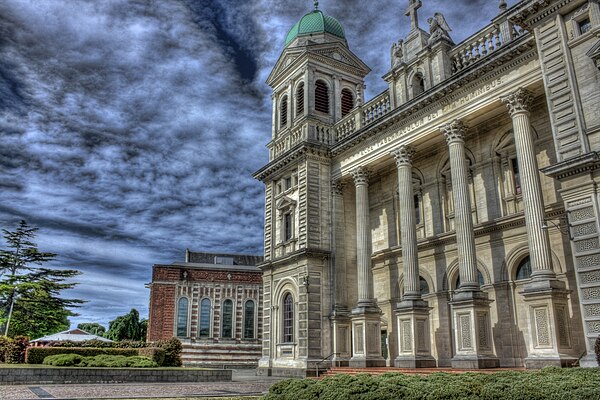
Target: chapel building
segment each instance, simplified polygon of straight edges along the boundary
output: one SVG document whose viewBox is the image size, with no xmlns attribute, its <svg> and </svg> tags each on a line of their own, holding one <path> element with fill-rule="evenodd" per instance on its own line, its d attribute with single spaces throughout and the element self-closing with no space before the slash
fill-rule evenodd
<svg viewBox="0 0 600 400">
<path fill-rule="evenodd" d="M 254 175 L 265 184 L 264 262 L 258 265 L 263 272 L 262 351 L 258 371 L 263 374 L 305 375 L 322 365 L 478 368 L 564 366 L 578 362 L 583 366 L 596 366 L 593 343 L 600 333 L 600 222 L 598 190 L 600 157 L 600 7 L 597 0 L 523 0 L 510 8 L 501 0 L 498 15 L 486 26 L 459 44 L 452 41 L 449 22 L 439 12 L 429 18 L 427 30 L 420 26 L 417 14 L 422 1 L 408 0 L 407 21 L 412 26 L 408 36 L 392 45 L 389 71 L 383 77 L 389 88 L 367 102 L 363 97 L 364 78 L 371 70 L 349 48 L 342 25 L 317 7 L 289 30 L 282 52 L 267 81 L 273 90 L 272 139 L 267 145 L 270 161 Z"/>
<path fill-rule="evenodd" d="M 261 353 L 262 315 L 262 272 L 255 266 L 264 260 L 262 256 L 198 252 L 186 250 L 185 261 L 168 264 L 155 264 L 152 269 L 152 281 L 148 286 L 150 290 L 149 317 L 147 336 L 147 341 L 152 342 L 177 337 L 183 344 L 182 359 L 184 366 L 229 368 L 256 368 Z"/>
</svg>

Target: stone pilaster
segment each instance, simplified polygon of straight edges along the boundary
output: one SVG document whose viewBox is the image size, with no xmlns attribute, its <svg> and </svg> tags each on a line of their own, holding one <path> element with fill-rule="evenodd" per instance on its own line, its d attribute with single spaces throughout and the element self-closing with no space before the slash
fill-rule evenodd
<svg viewBox="0 0 600 400">
<path fill-rule="evenodd" d="M 452 367 L 457 368 L 493 368 L 499 366 L 499 360 L 495 357 L 492 339 L 489 306 L 491 302 L 485 293 L 480 290 L 478 276 L 474 235 L 468 181 L 468 173 L 464 140 L 466 129 L 465 125 L 459 120 L 454 120 L 440 128 L 448 143 L 451 170 L 452 186 L 455 214 L 455 224 L 457 248 L 457 255 L 461 285 L 451 302 L 454 333 L 455 354 L 452 360 Z"/>
<path fill-rule="evenodd" d="M 380 366 L 385 366 L 385 360 L 381 355 L 381 339 L 380 318 L 381 312 L 374 299 L 373 281 L 371 267 L 371 243 L 368 189 L 369 171 L 363 167 L 359 167 L 352 174 L 356 189 L 356 210 L 357 244 L 358 300 L 358 304 L 352 311 L 352 330 L 353 336 L 352 357 L 349 362 L 349 366 L 361 368 Z"/>
<path fill-rule="evenodd" d="M 436 362 L 431 356 L 429 337 L 429 308 L 427 302 L 423 301 L 420 292 L 418 254 L 416 230 L 414 197 L 412 185 L 412 159 L 415 152 L 411 146 L 401 146 L 391 154 L 395 157 L 397 166 L 399 189 L 399 210 L 401 229 L 402 256 L 404 271 L 404 294 L 402 300 L 397 306 L 395 311 L 397 326 L 399 352 L 394 366 L 403 368 L 436 367 Z"/>
<path fill-rule="evenodd" d="M 571 357 L 561 354 L 559 349 L 559 320 L 565 319 L 564 312 L 567 302 L 567 293 L 563 282 L 556 280 L 556 275 L 553 269 L 548 231 L 543 228 L 545 216 L 543 199 L 535 149 L 530 122 L 530 107 L 534 98 L 533 94 L 525 89 L 521 88 L 500 99 L 506 104 L 512 119 L 517 157 L 521 179 L 523 203 L 532 273 L 530 282 L 526 284 L 522 293 L 529 308 L 531 333 L 528 340 L 529 353 L 525 362 L 527 367 L 537 368 L 548 365 L 563 365 Z"/>
</svg>

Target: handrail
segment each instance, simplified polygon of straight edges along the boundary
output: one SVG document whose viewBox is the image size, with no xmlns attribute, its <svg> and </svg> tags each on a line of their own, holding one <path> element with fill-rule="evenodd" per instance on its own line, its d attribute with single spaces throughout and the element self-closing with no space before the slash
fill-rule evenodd
<svg viewBox="0 0 600 400">
<path fill-rule="evenodd" d="M 333 356 L 338 356 L 342 353 L 335 352 L 333 353 L 332 353 L 326 357 L 317 362 L 316 367 L 316 376 L 318 379 L 319 375 L 319 365 L 326 361 Z M 338 365 L 339 367 L 339 364 Z"/>
</svg>

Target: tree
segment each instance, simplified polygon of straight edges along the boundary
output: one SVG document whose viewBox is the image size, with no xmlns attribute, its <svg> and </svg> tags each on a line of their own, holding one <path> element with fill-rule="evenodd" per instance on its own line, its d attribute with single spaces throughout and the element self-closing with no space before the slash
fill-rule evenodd
<svg viewBox="0 0 600 400">
<path fill-rule="evenodd" d="M 118 341 L 125 340 L 144 341 L 145 339 L 147 327 L 147 320 L 139 320 L 139 313 L 134 307 L 129 313 L 122 316 L 118 316 L 115 320 L 109 322 L 109 329 L 106 335 L 107 338 Z"/>
<path fill-rule="evenodd" d="M 98 323 L 81 323 L 77 325 L 77 328 L 82 330 L 88 333 L 99 336 L 103 336 L 106 332 L 106 328 L 102 325 Z"/>
<path fill-rule="evenodd" d="M 64 281 L 80 274 L 78 270 L 62 270 L 39 267 L 44 263 L 54 259 L 57 255 L 53 253 L 40 252 L 33 240 L 38 229 L 29 227 L 25 221 L 21 221 L 15 231 L 2 230 L 8 248 L 0 250 L 0 332 L 9 336 L 22 335 L 32 337 L 38 337 L 58 332 L 69 327 L 68 317 L 77 315 L 67 308 L 79 306 L 84 301 L 75 299 L 65 299 L 59 296 L 63 290 L 72 288 L 77 284 Z"/>
</svg>

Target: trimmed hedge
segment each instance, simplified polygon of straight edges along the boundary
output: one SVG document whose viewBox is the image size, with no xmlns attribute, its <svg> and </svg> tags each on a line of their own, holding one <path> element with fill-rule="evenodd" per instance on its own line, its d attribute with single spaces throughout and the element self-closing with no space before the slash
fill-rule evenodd
<svg viewBox="0 0 600 400">
<path fill-rule="evenodd" d="M 274 384 L 263 399 L 268 400 L 345 400 L 349 399 L 380 400 L 447 400 L 451 399 L 528 400 L 563 400 L 600 399 L 600 368 L 580 368 L 564 369 L 549 367 L 540 371 L 530 372 L 507 371 L 490 374 L 474 373 L 455 374 L 437 373 L 425 376 L 390 373 L 379 376 L 373 376 L 364 374 L 353 376 L 340 374 L 322 380 L 304 379 L 285 380 Z"/>
<path fill-rule="evenodd" d="M 26 352 L 26 358 L 25 362 L 29 364 L 42 364 L 46 357 L 61 354 L 77 354 L 84 357 L 91 357 L 102 354 L 112 355 L 133 356 L 138 356 L 138 349 L 112 348 L 88 348 L 80 347 L 82 348 L 59 347 L 29 347 Z"/>
<path fill-rule="evenodd" d="M 600 336 L 598 336 L 595 342 L 595 349 L 596 360 L 599 366 L 600 366 Z"/>
<path fill-rule="evenodd" d="M 165 366 L 165 358 L 166 354 L 165 350 L 161 348 L 151 347 L 143 348 L 138 349 L 138 355 L 141 356 L 146 357 L 150 359 L 155 362 L 159 366 Z"/>
<path fill-rule="evenodd" d="M 164 362 L 163 366 L 176 367 L 182 366 L 181 355 L 183 347 L 181 341 L 176 338 L 170 338 L 172 339 L 159 341 L 154 344 L 155 346 L 164 350 L 165 354 Z"/>
<path fill-rule="evenodd" d="M 25 352 L 29 344 L 29 340 L 28 337 L 22 336 L 18 336 L 11 338 L 4 336 L 0 336 L 0 362 L 12 364 L 23 363 L 25 359 Z"/>
<path fill-rule="evenodd" d="M 78 354 L 59 354 L 57 355 L 49 356 L 44 359 L 43 364 L 47 365 L 71 367 L 118 368 L 155 368 L 159 366 L 153 361 L 146 357 L 134 356 L 127 357 L 122 355 L 110 355 L 102 354 L 92 357 L 83 357 Z"/>
</svg>

